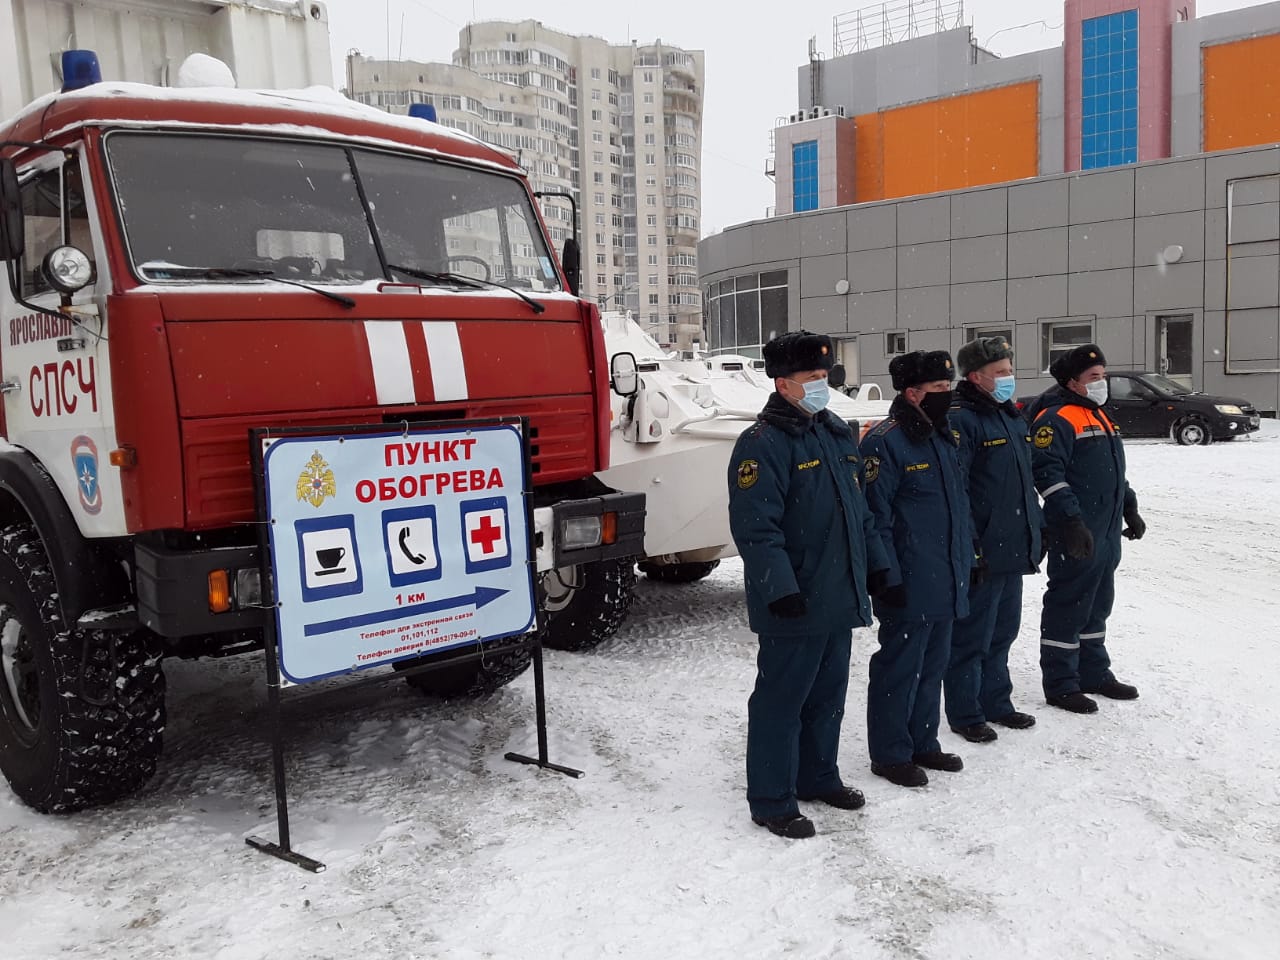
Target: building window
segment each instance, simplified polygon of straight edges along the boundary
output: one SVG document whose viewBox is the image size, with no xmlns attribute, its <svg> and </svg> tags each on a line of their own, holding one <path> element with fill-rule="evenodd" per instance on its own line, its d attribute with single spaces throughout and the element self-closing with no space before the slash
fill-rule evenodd
<svg viewBox="0 0 1280 960">
<path fill-rule="evenodd" d="M 659 258 L 657 254 L 649 254 L 648 257 L 648 265 L 653 266 L 658 266 Z"/>
<path fill-rule="evenodd" d="M 788 330 L 788 303 L 787 270 L 740 276 L 709 285 L 704 296 L 707 344 L 711 352 L 734 353 L 760 358 L 762 344 Z M 672 302 L 688 306 L 697 302 L 698 294 L 682 294 L 673 297 Z"/>
<path fill-rule="evenodd" d="M 1082 87 L 1081 168 L 1088 169 L 1135 163 L 1137 159 L 1138 107 L 1138 10 L 1130 10 L 1085 20 L 1082 25 Z"/>
<path fill-rule="evenodd" d="M 893 356 L 907 353 L 907 331 L 890 331 L 885 333 L 885 356 Z"/>
<path fill-rule="evenodd" d="M 601 78 L 601 70 L 597 67 L 593 67 L 590 71 L 591 79 L 597 80 Z"/>
<path fill-rule="evenodd" d="M 793 170 L 793 212 L 799 212 L 818 209 L 818 168 L 817 141 L 813 140 L 793 144 L 792 150 Z"/>
<path fill-rule="evenodd" d="M 1013 335 L 1013 328 L 1008 325 L 990 325 L 965 328 L 964 334 L 966 343 L 981 337 L 1002 337 L 1011 347 L 1014 342 Z"/>
<path fill-rule="evenodd" d="M 1047 373 L 1054 360 L 1078 346 L 1093 342 L 1093 322 L 1086 320 L 1047 322 L 1041 325 L 1041 371 Z"/>
</svg>

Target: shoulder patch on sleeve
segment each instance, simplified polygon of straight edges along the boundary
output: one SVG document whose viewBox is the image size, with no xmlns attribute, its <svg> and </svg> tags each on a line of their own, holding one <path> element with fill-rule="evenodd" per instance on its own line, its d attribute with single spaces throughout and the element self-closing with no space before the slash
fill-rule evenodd
<svg viewBox="0 0 1280 960">
<path fill-rule="evenodd" d="M 743 461 L 739 464 L 737 471 L 737 484 L 739 488 L 745 490 L 750 488 L 755 485 L 759 478 L 759 462 L 751 458 Z"/>
<path fill-rule="evenodd" d="M 1035 432 L 1033 441 L 1034 445 L 1037 449 L 1045 449 L 1052 445 L 1054 434 L 1054 430 L 1051 425 L 1045 424 L 1037 428 Z"/>
<path fill-rule="evenodd" d="M 864 460 L 865 479 L 868 484 L 875 482 L 878 477 L 880 470 L 880 458 L 877 456 L 867 456 Z"/>
</svg>

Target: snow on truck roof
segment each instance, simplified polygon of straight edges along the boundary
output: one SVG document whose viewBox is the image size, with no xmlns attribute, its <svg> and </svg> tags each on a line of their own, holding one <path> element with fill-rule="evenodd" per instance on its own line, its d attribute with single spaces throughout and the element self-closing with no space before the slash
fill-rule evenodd
<svg viewBox="0 0 1280 960">
<path fill-rule="evenodd" d="M 97 83 L 72 92 L 48 94 L 32 102 L 13 118 L 0 125 L 0 140 L 36 141 L 53 139 L 80 126 L 197 127 L 338 137 L 401 147 L 408 146 L 496 166 L 506 171 L 519 172 L 520 168 L 510 156 L 467 134 L 430 121 L 388 113 L 348 99 L 329 87 L 317 86 L 299 90 L 245 90 L 222 88 L 177 88 L 111 81 Z"/>
</svg>

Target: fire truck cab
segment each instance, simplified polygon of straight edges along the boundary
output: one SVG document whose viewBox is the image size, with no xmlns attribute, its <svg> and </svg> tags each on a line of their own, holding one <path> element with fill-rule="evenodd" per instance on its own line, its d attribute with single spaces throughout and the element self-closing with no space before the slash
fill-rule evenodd
<svg viewBox="0 0 1280 960">
<path fill-rule="evenodd" d="M 259 92 L 104 83 L 91 76 L 81 86 L 41 98 L 0 127 L 0 253 L 9 274 L 0 291 L 0 582 L 0 767 L 20 799 L 45 812 L 109 802 L 143 784 L 155 768 L 165 721 L 163 658 L 228 654 L 260 646 L 270 593 L 260 582 L 249 428 L 406 423 L 523 415 L 528 419 L 538 573 L 558 583 L 570 572 L 608 565 L 614 579 L 585 577 L 570 603 L 548 604 L 552 638 L 582 629 L 581 605 L 610 606 L 615 624 L 631 597 L 617 575 L 643 547 L 643 495 L 617 494 L 592 476 L 608 466 L 611 380 L 598 313 L 570 287 L 577 263 L 558 263 L 524 175 L 510 157 L 464 135 L 421 119 L 391 116 L 346 100 L 329 90 Z M 494 689 L 524 670 L 529 654 L 480 657 L 408 678 L 426 692 L 447 695 Z"/>
</svg>

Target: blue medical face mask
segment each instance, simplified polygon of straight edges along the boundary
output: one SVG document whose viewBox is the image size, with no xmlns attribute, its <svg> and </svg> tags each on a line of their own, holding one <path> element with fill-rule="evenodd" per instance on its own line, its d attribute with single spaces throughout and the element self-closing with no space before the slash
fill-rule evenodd
<svg viewBox="0 0 1280 960">
<path fill-rule="evenodd" d="M 994 387 L 992 393 L 993 398 L 998 402 L 1003 403 L 1011 399 L 1014 395 L 1016 387 L 1016 378 L 1014 375 L 994 377 Z"/>
<path fill-rule="evenodd" d="M 803 384 L 793 380 L 788 381 L 804 389 L 804 397 L 798 401 L 799 406 L 804 410 L 812 415 L 826 408 L 830 398 L 830 390 L 826 377 Z"/>
</svg>

